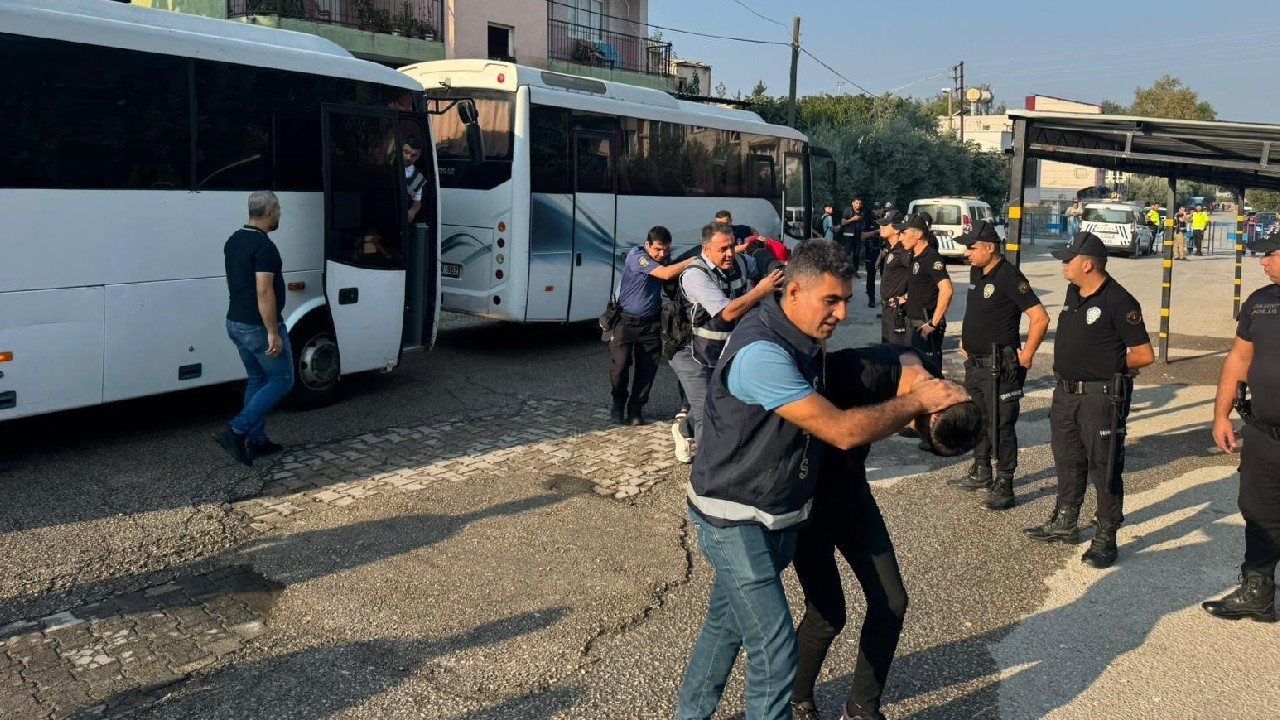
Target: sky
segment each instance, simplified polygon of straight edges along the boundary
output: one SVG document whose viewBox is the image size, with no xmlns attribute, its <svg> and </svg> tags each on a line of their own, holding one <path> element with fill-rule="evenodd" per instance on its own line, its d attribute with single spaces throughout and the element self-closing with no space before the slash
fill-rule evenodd
<svg viewBox="0 0 1280 720">
<path fill-rule="evenodd" d="M 1269 70 L 1280 67 L 1280 29 L 1274 29 L 1276 0 L 1233 0 L 1221 3 L 1181 0 L 1114 0 L 1092 3 L 1049 2 L 1044 0 L 742 0 L 649 0 L 649 24 L 662 27 L 677 56 L 712 64 L 712 86 L 724 82 L 730 96 L 740 89 L 744 95 L 761 79 L 772 96 L 788 92 L 792 17 L 801 17 L 801 46 L 846 78 L 842 79 L 802 53 L 798 76 L 798 95 L 859 93 L 858 85 L 875 95 L 885 92 L 918 97 L 933 96 L 952 84 L 951 66 L 965 62 L 965 85 L 990 84 L 996 101 L 1020 108 L 1026 95 L 1039 94 L 1097 103 L 1107 98 L 1128 106 L 1137 87 L 1148 86 L 1165 74 L 1176 76 L 1214 106 L 1220 120 L 1280 123 L 1280 95 L 1268 87 Z M 777 45 L 704 38 L 674 30 L 782 43 Z"/>
</svg>

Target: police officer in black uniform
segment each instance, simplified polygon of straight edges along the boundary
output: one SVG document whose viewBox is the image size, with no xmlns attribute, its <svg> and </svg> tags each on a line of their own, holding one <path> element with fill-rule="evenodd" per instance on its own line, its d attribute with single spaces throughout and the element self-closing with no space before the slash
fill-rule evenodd
<svg viewBox="0 0 1280 720">
<path fill-rule="evenodd" d="M 1241 586 L 1221 599 L 1201 604 L 1213 616 L 1229 619 L 1247 618 L 1269 622 L 1275 621 L 1275 569 L 1280 559 L 1280 364 L 1275 361 L 1280 355 L 1280 236 L 1271 233 L 1253 246 L 1263 256 L 1260 262 L 1272 284 L 1252 292 L 1240 309 L 1235 340 L 1221 370 L 1214 410 L 1213 436 L 1218 447 L 1231 454 L 1237 449 L 1237 436 L 1228 414 L 1234 405 L 1244 421 L 1238 504 L 1245 521 L 1245 548 Z"/>
<path fill-rule="evenodd" d="M 1097 492 L 1097 529 L 1089 549 L 1081 556 L 1084 564 L 1105 569 L 1116 561 L 1116 532 L 1123 519 L 1123 484 L 1125 420 L 1129 411 L 1133 375 L 1155 359 L 1138 301 L 1105 272 L 1106 248 L 1097 236 L 1082 230 L 1067 247 L 1053 249 L 1052 255 L 1063 262 L 1063 274 L 1070 284 L 1059 318 L 1054 346 L 1054 371 L 1057 382 L 1051 402 L 1051 443 L 1058 479 L 1058 498 L 1052 515 L 1046 523 L 1023 531 L 1034 541 L 1076 543 L 1078 539 L 1077 519 L 1087 485 L 1091 480 Z"/>
<path fill-rule="evenodd" d="M 909 347 L 912 341 L 907 326 L 905 305 L 907 293 L 907 281 L 910 274 L 910 254 L 903 245 L 901 235 L 906 228 L 904 215 L 900 211 L 888 210 L 878 222 L 880 236 L 884 243 L 877 262 L 877 268 L 881 276 L 882 322 L 882 342 Z"/>
<path fill-rule="evenodd" d="M 626 255 L 618 295 L 621 316 L 614 328 L 609 343 L 611 392 L 612 398 L 611 418 L 615 423 L 644 424 L 642 409 L 646 403 L 661 359 L 660 314 L 662 309 L 663 282 L 676 278 L 692 262 L 692 258 L 667 265 L 672 239 L 670 232 L 664 226 L 655 226 L 648 232 L 645 245 L 632 248 Z M 634 383 L 629 387 L 630 367 L 635 364 Z"/>
<path fill-rule="evenodd" d="M 965 388 L 987 414 L 986 429 L 974 450 L 974 459 L 968 473 L 953 484 L 965 490 L 989 489 L 985 506 L 991 510 L 1004 510 L 1014 506 L 1013 478 L 1017 463 L 1017 438 L 1015 425 L 1019 414 L 1023 386 L 1037 349 L 1045 337 L 1049 321 L 1048 314 L 1019 269 L 1002 257 L 1003 244 L 993 224 L 983 221 L 954 241 L 966 246 L 965 257 L 971 266 L 970 285 L 962 328 L 960 353 L 965 359 Z M 1026 346 L 1020 344 L 1020 320 L 1024 313 L 1030 319 Z M 993 480 L 991 464 L 993 448 L 996 452 L 996 474 Z"/>
<path fill-rule="evenodd" d="M 953 293 L 953 287 L 944 261 L 933 242 L 928 220 L 916 213 L 907 223 L 902 235 L 903 244 L 910 255 L 910 272 L 907 283 L 906 313 L 913 346 L 920 355 L 927 369 L 937 377 L 942 377 L 942 365 L 941 352 L 946 325 L 946 315 Z"/>
</svg>

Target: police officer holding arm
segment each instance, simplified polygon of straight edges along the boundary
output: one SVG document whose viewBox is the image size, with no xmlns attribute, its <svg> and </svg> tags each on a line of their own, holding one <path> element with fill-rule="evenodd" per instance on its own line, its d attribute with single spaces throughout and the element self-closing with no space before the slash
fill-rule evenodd
<svg viewBox="0 0 1280 720">
<path fill-rule="evenodd" d="M 1245 441 L 1241 454 L 1238 504 L 1245 522 L 1245 547 L 1240 586 L 1221 599 L 1202 603 L 1203 609 L 1217 617 L 1228 619 L 1246 618 L 1267 622 L 1275 621 L 1275 569 L 1280 559 L 1280 364 L 1275 361 L 1280 355 L 1280 237 L 1270 234 L 1255 244 L 1254 251 L 1262 253 L 1261 264 L 1271 284 L 1252 292 L 1240 309 L 1235 340 L 1221 371 L 1214 408 L 1213 435 L 1217 446 L 1231 454 L 1237 449 L 1237 435 L 1228 414 L 1234 406 L 1245 423 L 1241 431 Z"/>
<path fill-rule="evenodd" d="M 647 402 L 661 358 L 660 322 L 663 283 L 677 277 L 692 262 L 693 258 L 667 265 L 672 239 L 670 232 L 664 226 L 655 226 L 649 230 L 644 245 L 632 248 L 626 255 L 618 296 L 621 315 L 609 343 L 611 392 L 612 398 L 611 418 L 615 423 L 644 424 L 642 409 Z M 635 364 L 634 378 L 628 390 L 630 367 Z"/>
<path fill-rule="evenodd" d="M 1017 444 L 1016 425 L 1024 383 L 1035 353 L 1045 336 L 1049 321 L 1048 314 L 1019 269 L 1002 257 L 1002 241 L 992 223 L 982 221 L 955 241 L 966 246 L 965 257 L 971 266 L 970 283 L 959 351 L 965 362 L 965 388 L 988 415 L 986 428 L 974 450 L 974 458 L 968 474 L 955 483 L 957 487 L 968 490 L 987 489 L 986 509 L 1003 510 L 1014 506 L 1013 479 L 1017 464 Z M 1020 344 L 1020 319 L 1025 314 L 1030 319 L 1026 346 Z M 997 474 L 993 480 L 991 462 L 994 449 Z"/>
<path fill-rule="evenodd" d="M 910 254 L 902 244 L 902 233 L 907 228 L 902 211 L 888 210 L 878 222 L 879 232 L 884 244 L 876 264 L 881 276 L 882 320 L 882 342 L 911 347 L 911 340 L 907 326 L 905 305 L 907 293 L 907 281 L 910 275 Z"/>
<path fill-rule="evenodd" d="M 941 353 L 946 324 L 946 316 L 953 294 L 953 286 L 943 258 L 937 251 L 930 231 L 929 222 L 917 213 L 908 222 L 902 234 L 903 245 L 910 254 L 910 274 L 907 280 L 906 312 L 913 344 L 928 369 L 937 377 L 942 377 L 942 364 Z"/>
<path fill-rule="evenodd" d="M 1046 523 L 1023 530 L 1033 541 L 1076 543 L 1078 538 L 1077 520 L 1087 485 L 1091 480 L 1097 492 L 1097 529 L 1089 549 L 1082 555 L 1082 562 L 1096 568 L 1110 567 L 1117 558 L 1116 533 L 1122 521 L 1125 419 L 1129 413 L 1133 374 L 1154 361 L 1154 354 L 1138 301 L 1105 272 L 1107 256 L 1103 241 L 1088 231 L 1078 233 L 1069 246 L 1051 251 L 1054 257 L 1062 261 L 1063 274 L 1070 284 L 1059 318 L 1054 347 L 1054 371 L 1057 383 L 1053 393 L 1050 416 L 1052 449 L 1058 478 L 1058 498 L 1052 515 Z"/>
</svg>

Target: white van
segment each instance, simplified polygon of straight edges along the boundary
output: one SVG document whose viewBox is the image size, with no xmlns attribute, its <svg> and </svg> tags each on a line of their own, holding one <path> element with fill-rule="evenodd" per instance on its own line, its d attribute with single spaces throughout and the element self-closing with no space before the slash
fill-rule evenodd
<svg viewBox="0 0 1280 720">
<path fill-rule="evenodd" d="M 1109 253 L 1125 254 L 1130 257 L 1137 257 L 1154 252 L 1154 237 L 1150 229 L 1145 223 L 1145 209 L 1134 204 L 1118 202 L 1088 202 L 1082 206 L 1081 229 L 1092 233 L 1098 237 L 1107 248 Z"/>
<path fill-rule="evenodd" d="M 929 213 L 933 220 L 932 229 L 939 242 L 937 251 L 945 257 L 956 258 L 963 257 L 965 247 L 954 242 L 953 238 L 968 232 L 977 222 L 985 221 L 995 224 L 995 218 L 989 205 L 979 199 L 962 197 L 943 197 L 913 200 L 908 207 L 907 215 L 923 212 Z M 1005 239 L 1005 226 L 997 225 L 996 230 L 1002 241 Z"/>
</svg>

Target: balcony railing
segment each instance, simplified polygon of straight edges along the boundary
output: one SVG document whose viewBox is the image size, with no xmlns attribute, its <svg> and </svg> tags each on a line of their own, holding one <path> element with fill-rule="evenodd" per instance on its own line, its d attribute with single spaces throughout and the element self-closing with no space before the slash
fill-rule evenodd
<svg viewBox="0 0 1280 720">
<path fill-rule="evenodd" d="M 548 25 L 548 58 L 570 62 L 586 66 L 616 69 L 657 76 L 670 76 L 671 43 L 573 23 L 564 20 L 551 18 Z"/>
<path fill-rule="evenodd" d="M 228 17 L 233 19 L 253 15 L 268 15 L 359 29 L 371 32 L 438 41 L 442 41 L 443 0 L 227 0 Z"/>
</svg>

